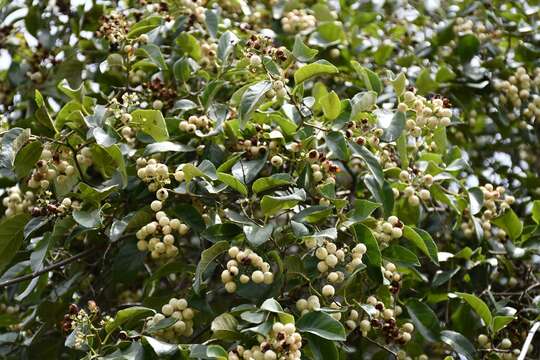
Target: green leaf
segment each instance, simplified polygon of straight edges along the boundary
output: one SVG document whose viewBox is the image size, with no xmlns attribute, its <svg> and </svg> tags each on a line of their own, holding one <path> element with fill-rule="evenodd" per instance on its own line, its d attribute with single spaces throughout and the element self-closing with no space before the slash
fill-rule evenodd
<svg viewBox="0 0 540 360">
<path fill-rule="evenodd" d="M 540 200 L 536 200 L 533 202 L 532 211 L 532 217 L 533 221 L 537 224 L 540 224 Z"/>
<path fill-rule="evenodd" d="M 456 293 L 461 299 L 465 300 L 482 319 L 487 327 L 491 327 L 493 319 L 491 312 L 488 307 L 486 303 L 478 297 L 472 294 L 456 292 Z"/>
<path fill-rule="evenodd" d="M 273 224 L 270 223 L 262 227 L 255 224 L 251 225 L 244 225 L 243 228 L 244 233 L 248 241 L 252 246 L 257 247 L 267 242 L 270 238 L 272 234 L 274 228 Z"/>
<path fill-rule="evenodd" d="M 304 66 L 295 71 L 294 76 L 295 84 L 298 85 L 307 80 L 313 77 L 321 75 L 330 74 L 334 74 L 339 72 L 337 68 L 329 62 L 325 60 L 319 60 L 315 62 Z"/>
<path fill-rule="evenodd" d="M 420 266 L 420 262 L 416 255 L 411 251 L 405 247 L 395 244 L 397 245 L 392 245 L 386 248 L 382 252 L 382 256 L 387 259 L 391 260 L 393 262 L 407 266 Z"/>
<path fill-rule="evenodd" d="M 406 87 L 407 81 L 406 75 L 402 72 L 393 80 L 392 79 L 392 84 L 395 92 L 398 97 L 402 96 L 405 91 Z"/>
<path fill-rule="evenodd" d="M 219 241 L 226 240 L 230 241 L 238 235 L 242 233 L 242 229 L 238 225 L 228 222 L 230 223 L 216 224 L 212 225 L 202 232 L 200 236 L 214 243 Z"/>
<path fill-rule="evenodd" d="M 440 270 L 436 272 L 433 278 L 432 285 L 433 288 L 440 286 L 446 283 L 455 275 L 460 271 L 461 267 L 456 267 L 455 269 L 444 271 L 440 271 Z"/>
<path fill-rule="evenodd" d="M 96 207 L 99 207 L 100 203 L 105 199 L 111 194 L 117 190 L 118 186 L 114 185 L 102 188 L 95 188 L 81 182 L 78 187 L 80 192 L 80 199 L 86 202 L 90 203 Z"/>
<path fill-rule="evenodd" d="M 246 161 L 241 159 L 232 166 L 231 171 L 232 175 L 240 179 L 243 183 L 248 184 L 255 180 L 257 176 L 266 164 L 268 153 L 264 153 L 266 155 L 254 160 Z"/>
<path fill-rule="evenodd" d="M 302 62 L 306 62 L 310 61 L 317 55 L 318 51 L 318 50 L 310 48 L 304 44 L 304 43 L 301 36 L 300 35 L 296 35 L 295 37 L 295 41 L 293 47 L 293 56 L 298 60 Z"/>
<path fill-rule="evenodd" d="M 274 313 L 283 313 L 284 311 L 282 307 L 278 301 L 273 298 L 268 298 L 270 299 L 267 299 L 261 304 L 260 309 Z"/>
<path fill-rule="evenodd" d="M 494 334 L 496 334 L 503 329 L 516 318 L 513 316 L 504 315 L 506 316 L 494 316 L 493 319 L 493 326 L 492 326 Z"/>
<path fill-rule="evenodd" d="M 467 34 L 459 38 L 456 49 L 456 53 L 461 57 L 462 61 L 469 61 L 478 51 L 480 47 L 480 42 L 477 37 L 473 34 Z"/>
<path fill-rule="evenodd" d="M 354 69 L 360 76 L 364 83 L 365 87 L 369 90 L 374 91 L 378 94 L 381 94 L 383 89 L 383 85 L 378 75 L 369 69 L 361 65 L 356 61 L 352 60 L 351 64 Z"/>
<path fill-rule="evenodd" d="M 367 200 L 360 199 L 355 200 L 353 209 L 347 214 L 348 221 L 353 222 L 360 222 L 368 218 L 375 210 L 381 206 L 379 203 L 375 203 Z"/>
<path fill-rule="evenodd" d="M 345 329 L 341 323 L 325 312 L 319 311 L 312 311 L 302 316 L 296 323 L 296 328 L 301 332 L 313 334 L 324 339 L 335 341 L 346 341 L 346 336 Z"/>
<path fill-rule="evenodd" d="M 146 307 L 138 306 L 135 306 L 120 310 L 116 314 L 113 321 L 106 323 L 105 328 L 108 333 L 110 333 L 121 326 L 129 321 L 132 321 L 145 318 L 145 317 L 150 316 L 156 313 L 154 310 Z"/>
<path fill-rule="evenodd" d="M 444 65 L 442 65 L 437 72 L 436 77 L 436 81 L 440 83 L 443 83 L 451 81 L 455 79 L 456 75 L 450 68 Z"/>
<path fill-rule="evenodd" d="M 101 218 L 99 208 L 91 211 L 81 210 L 73 210 L 73 216 L 74 220 L 80 225 L 86 228 L 91 228 L 91 229 L 100 227 L 101 222 Z"/>
<path fill-rule="evenodd" d="M 221 172 L 217 172 L 218 180 L 226 184 L 243 195 L 246 196 L 248 195 L 248 190 L 245 184 L 244 184 L 239 180 L 235 177 L 229 174 Z"/>
<path fill-rule="evenodd" d="M 58 89 L 72 100 L 74 100 L 82 104 L 84 96 L 85 90 L 82 83 L 80 85 L 77 89 L 73 89 L 70 85 L 66 79 L 64 79 L 58 83 L 57 87 Z"/>
<path fill-rule="evenodd" d="M 29 214 L 19 214 L 8 218 L 4 218 L 0 223 L 0 273 L 10 263 L 23 243 L 24 231 L 26 225 L 30 218 Z"/>
<path fill-rule="evenodd" d="M 186 32 L 182 32 L 175 41 L 181 51 L 186 55 L 196 60 L 201 60 L 202 54 L 199 42 L 194 36 Z"/>
<path fill-rule="evenodd" d="M 403 236 L 409 240 L 413 242 L 413 244 L 421 250 L 424 254 L 428 256 L 433 263 L 438 265 L 438 252 L 437 247 L 430 234 L 425 231 L 421 229 L 415 228 L 405 225 L 403 229 Z"/>
<path fill-rule="evenodd" d="M 388 60 L 391 56 L 394 50 L 394 45 L 382 43 L 374 53 L 373 56 L 376 64 L 380 65 L 384 65 Z"/>
<path fill-rule="evenodd" d="M 13 170 L 19 179 L 29 175 L 34 168 L 38 160 L 40 159 L 43 146 L 40 141 L 35 141 L 25 145 L 21 150 L 17 152 L 15 156 Z"/>
<path fill-rule="evenodd" d="M 351 100 L 352 106 L 351 115 L 351 119 L 356 120 L 357 118 L 357 114 L 372 110 L 372 108 L 376 105 L 377 99 L 377 93 L 373 91 L 364 91 L 366 92 L 361 92 L 355 95 Z"/>
<path fill-rule="evenodd" d="M 353 226 L 353 232 L 357 243 L 362 243 L 366 245 L 367 251 L 364 257 L 366 258 L 365 263 L 367 265 L 367 269 L 368 273 L 373 280 L 381 284 L 383 280 L 381 269 L 382 261 L 382 257 L 377 240 L 375 238 L 372 232 L 365 224 L 358 223 Z"/>
<path fill-rule="evenodd" d="M 407 312 L 419 333 L 427 340 L 431 342 L 436 342 L 440 340 L 441 327 L 437 316 L 427 304 L 416 299 L 409 299 L 406 303 Z"/>
<path fill-rule="evenodd" d="M 159 26 L 162 22 L 162 16 L 150 16 L 138 22 L 130 27 L 130 30 L 127 35 L 128 39 L 135 39 L 140 35 L 148 32 L 154 29 Z"/>
<path fill-rule="evenodd" d="M 496 218 L 492 219 L 491 222 L 505 231 L 513 241 L 517 240 L 521 236 L 523 229 L 523 224 L 519 218 L 511 208 L 508 208 L 504 213 Z"/>
<path fill-rule="evenodd" d="M 189 61 L 189 59 L 185 57 L 182 57 L 175 62 L 173 66 L 173 73 L 176 80 L 184 83 L 190 78 L 191 72 L 191 67 Z"/>
<path fill-rule="evenodd" d="M 374 177 L 379 185 L 380 187 L 384 182 L 384 174 L 381 166 L 377 158 L 365 147 L 357 144 L 351 141 L 349 144 L 354 154 L 359 156 L 366 164 L 371 173 Z"/>
<path fill-rule="evenodd" d="M 332 214 L 332 207 L 320 205 L 314 205 L 306 208 L 294 215 L 292 219 L 297 222 L 309 223 L 314 224 L 326 219 Z"/>
<path fill-rule="evenodd" d="M 131 112 L 132 118 L 131 124 L 135 127 L 143 131 L 152 137 L 155 141 L 164 141 L 168 140 L 169 136 L 165 120 L 160 110 L 149 110 L 139 109 Z"/>
<path fill-rule="evenodd" d="M 227 62 L 228 58 L 233 51 L 235 46 L 239 40 L 237 36 L 231 31 L 226 31 L 220 36 L 218 43 L 217 55 L 219 60 L 224 63 Z"/>
<path fill-rule="evenodd" d="M 217 12 L 210 9 L 205 10 L 205 20 L 206 26 L 210 35 L 214 38 L 216 38 L 217 37 L 219 21 L 219 16 Z"/>
<path fill-rule="evenodd" d="M 168 211 L 171 211 L 171 215 L 180 219 L 187 224 L 196 231 L 200 232 L 205 229 L 205 224 L 204 220 L 199 212 L 191 205 L 184 203 L 180 203 Z"/>
<path fill-rule="evenodd" d="M 170 318 L 165 318 L 147 328 L 146 331 L 148 333 L 153 334 L 162 330 L 169 328 L 177 322 L 178 320 L 172 317 L 168 317 Z"/>
<path fill-rule="evenodd" d="M 320 99 L 320 103 L 322 107 L 324 115 L 328 120 L 332 120 L 336 119 L 339 115 L 341 111 L 341 103 L 339 98 L 337 94 L 333 91 L 324 96 Z"/>
<path fill-rule="evenodd" d="M 146 336 L 141 337 L 147 342 L 158 357 L 169 356 L 177 352 L 179 348 L 178 349 L 178 345 L 174 344 L 170 344 L 165 342 L 161 340 L 156 339 L 152 337 Z"/>
<path fill-rule="evenodd" d="M 198 294 L 200 293 L 201 287 L 203 283 L 204 279 L 203 277 L 209 265 L 229 249 L 230 245 L 228 241 L 224 240 L 216 243 L 206 250 L 202 251 L 200 260 L 198 262 L 194 278 L 193 286 L 193 290 Z"/>
<path fill-rule="evenodd" d="M 415 83 L 417 89 L 420 95 L 425 95 L 438 89 L 438 85 L 431 77 L 430 73 L 428 69 L 423 69 L 418 76 Z"/>
<path fill-rule="evenodd" d="M 217 94 L 220 89 L 225 85 L 225 81 L 221 80 L 217 79 L 219 80 L 213 80 L 209 82 L 204 91 L 201 97 L 201 102 L 205 110 L 209 108 L 212 103 L 214 98 Z"/>
<path fill-rule="evenodd" d="M 441 332 L 441 340 L 448 345 L 461 356 L 468 360 L 473 360 L 477 359 L 475 347 L 471 343 L 468 339 L 459 333 L 449 330 L 445 330 Z"/>
<path fill-rule="evenodd" d="M 335 158 L 344 161 L 348 161 L 350 157 L 350 150 L 348 146 L 344 136 L 342 132 L 338 131 L 333 131 L 326 134 L 326 144 L 331 151 L 332 158 Z"/>
<path fill-rule="evenodd" d="M 406 134 L 401 134 L 396 141 L 396 145 L 401 163 L 402 169 L 404 169 L 408 168 L 409 164 L 408 152 L 407 145 L 407 138 Z"/>
<path fill-rule="evenodd" d="M 228 357 L 228 353 L 224 348 L 219 345 L 209 345 L 207 349 L 207 350 L 206 354 L 211 358 L 219 360 L 226 360 L 230 357 Z"/>
<path fill-rule="evenodd" d="M 303 336 L 307 341 L 307 346 L 311 351 L 314 360 L 339 359 L 338 351 L 334 342 L 329 340 L 323 339 L 317 336 L 308 333 Z"/>
<path fill-rule="evenodd" d="M 375 177 L 368 175 L 364 177 L 364 182 L 371 193 L 377 202 L 382 203 L 385 217 L 391 216 L 394 206 L 394 195 L 391 187 L 388 181 L 385 180 L 381 186 L 377 181 Z"/>
<path fill-rule="evenodd" d="M 484 195 L 482 191 L 479 187 L 474 187 L 467 190 L 469 199 L 470 207 L 470 212 L 473 216 L 474 215 L 478 214 L 481 210 L 484 202 Z"/>
<path fill-rule="evenodd" d="M 38 107 L 34 115 L 39 123 L 48 129 L 53 130 L 56 134 L 57 130 L 53 121 L 48 111 L 44 101 L 43 97 L 37 88 L 35 91 L 35 101 Z"/>
<path fill-rule="evenodd" d="M 168 67 L 164 57 L 160 49 L 157 45 L 153 44 L 147 44 L 137 49 L 136 52 L 137 55 L 141 55 L 147 58 L 162 71 L 167 71 Z"/>
<path fill-rule="evenodd" d="M 234 316 L 228 313 L 223 313 L 212 320 L 211 325 L 211 330 L 213 333 L 213 337 L 217 339 L 228 340 L 233 340 L 237 338 L 238 334 L 237 330 L 238 322 Z"/>
<path fill-rule="evenodd" d="M 406 117 L 404 113 L 399 111 L 395 113 L 390 122 L 387 126 L 380 126 L 383 124 L 379 123 L 379 127 L 381 127 L 384 131 L 383 135 L 381 138 L 382 141 L 387 142 L 393 142 L 397 140 L 400 136 L 405 128 Z"/>
<path fill-rule="evenodd" d="M 239 106 L 239 119 L 242 129 L 247 123 L 250 119 L 252 114 L 256 109 L 258 104 L 264 97 L 267 91 L 271 90 L 272 84 L 269 80 L 263 80 L 265 81 L 260 81 L 248 87 L 242 96 Z"/>
<path fill-rule="evenodd" d="M 278 173 L 272 175 L 268 177 L 263 177 L 258 179 L 253 183 L 252 188 L 253 192 L 259 193 L 285 185 L 289 186 L 294 184 L 294 179 L 289 174 L 285 173 Z"/>
<path fill-rule="evenodd" d="M 295 206 L 298 202 L 306 200 L 306 193 L 302 188 L 294 193 L 289 195 L 277 196 L 264 195 L 260 203 L 263 213 L 267 216 L 273 215 L 281 211 L 290 209 Z"/>
</svg>

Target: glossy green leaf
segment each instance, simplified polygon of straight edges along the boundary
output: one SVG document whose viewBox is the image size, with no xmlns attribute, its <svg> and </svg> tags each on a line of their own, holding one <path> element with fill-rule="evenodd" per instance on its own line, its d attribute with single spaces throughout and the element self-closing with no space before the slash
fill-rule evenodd
<svg viewBox="0 0 540 360">
<path fill-rule="evenodd" d="M 513 241 L 517 240 L 521 235 L 523 231 L 523 224 L 519 218 L 511 208 L 508 208 L 503 214 L 491 220 L 492 224 L 496 225 L 505 231 Z"/>
<path fill-rule="evenodd" d="M 337 68 L 326 60 L 317 60 L 319 61 L 303 66 L 294 73 L 294 78 L 296 85 L 298 85 L 303 82 L 313 77 L 317 76 L 330 74 L 334 74 L 339 72 Z"/>
<path fill-rule="evenodd" d="M 265 80 L 256 83 L 248 87 L 244 93 L 240 102 L 239 109 L 239 117 L 240 123 L 242 127 L 246 125 L 250 118 L 252 114 L 256 109 L 258 104 L 264 97 L 267 91 L 271 89 L 272 85 L 270 81 Z"/>
<path fill-rule="evenodd" d="M 161 111 L 157 110 L 146 110 L 140 109 L 132 112 L 132 119 L 131 123 L 134 127 L 139 129 L 151 136 L 154 140 L 159 141 L 167 141 L 169 136 L 166 124 Z"/>
<path fill-rule="evenodd" d="M 292 52 L 294 57 L 298 60 L 302 62 L 306 62 L 310 61 L 317 55 L 318 51 L 318 50 L 310 48 L 304 44 L 304 43 L 301 36 L 296 34 Z"/>
<path fill-rule="evenodd" d="M 202 251 L 200 260 L 197 264 L 196 272 L 194 277 L 193 288 L 196 293 L 199 293 L 202 285 L 204 281 L 203 277 L 206 271 L 210 264 L 216 260 L 217 258 L 228 250 L 230 246 L 229 242 L 225 240 L 216 243 L 206 250 Z"/>
<path fill-rule="evenodd" d="M 345 330 L 342 324 L 326 313 L 321 311 L 312 311 L 304 315 L 297 321 L 296 326 L 298 331 L 313 334 L 324 339 L 338 341 L 344 341 L 346 338 Z"/>
<path fill-rule="evenodd" d="M 492 325 L 493 318 L 490 310 L 486 303 L 478 297 L 472 294 L 463 293 L 457 292 L 456 294 L 461 298 L 466 301 L 481 318 L 484 322 L 486 326 L 491 327 Z"/>
<path fill-rule="evenodd" d="M 266 216 L 273 215 L 281 211 L 290 209 L 295 206 L 298 202 L 306 200 L 306 195 L 305 190 L 301 189 L 289 195 L 278 196 L 264 195 L 261 201 L 261 208 Z"/>
<path fill-rule="evenodd" d="M 335 120 L 339 115 L 341 111 L 341 103 L 339 97 L 333 90 L 319 100 L 322 107 L 324 115 L 328 120 Z"/>
<path fill-rule="evenodd" d="M 418 332 L 427 340 L 431 342 L 435 342 L 439 341 L 441 332 L 442 329 L 437 316 L 431 308 L 424 302 L 414 299 L 409 299 L 406 303 L 406 308 L 409 315 Z"/>
</svg>

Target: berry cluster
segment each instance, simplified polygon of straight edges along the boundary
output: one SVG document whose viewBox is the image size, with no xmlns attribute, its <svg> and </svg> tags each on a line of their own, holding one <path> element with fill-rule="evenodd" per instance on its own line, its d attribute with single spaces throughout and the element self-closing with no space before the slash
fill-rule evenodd
<svg viewBox="0 0 540 360">
<path fill-rule="evenodd" d="M 160 259 L 161 257 L 172 258 L 176 256 L 179 251 L 178 247 L 174 245 L 175 239 L 173 232 L 177 232 L 181 236 L 185 236 L 189 231 L 189 227 L 178 219 L 169 219 L 164 211 L 158 211 L 155 216 L 156 220 L 144 226 L 135 233 L 138 240 L 137 247 L 141 252 L 150 251 L 152 259 Z M 152 237 L 147 241 L 145 238 Z"/>
<path fill-rule="evenodd" d="M 31 208 L 35 198 L 35 194 L 31 191 L 27 191 L 23 194 L 18 185 L 11 187 L 7 188 L 6 195 L 2 200 L 2 205 L 6 208 L 5 212 L 5 216 L 10 217 L 15 215 L 26 211 Z"/>
<path fill-rule="evenodd" d="M 411 335 L 414 330 L 414 324 L 406 322 L 400 326 L 397 325 L 396 318 L 401 312 L 401 308 L 390 309 L 385 307 L 383 303 L 378 301 L 374 296 L 370 296 L 367 300 L 367 304 L 372 305 L 375 309 L 370 314 L 372 319 L 364 319 L 360 321 L 359 326 L 361 332 L 363 336 L 367 336 L 370 331 L 374 330 L 378 330 L 387 343 L 395 342 L 402 345 L 408 343 L 412 337 Z"/>
<path fill-rule="evenodd" d="M 489 350 L 495 354 L 496 358 L 506 360 L 516 360 L 519 356 L 521 352 L 520 347 L 519 349 L 520 344 L 514 343 L 508 338 L 504 338 L 500 341 L 496 347 L 494 347 L 495 344 L 491 341 L 487 334 L 480 334 L 477 339 L 478 342 L 481 348 Z M 528 348 L 528 353 L 532 352 L 534 348 L 532 343 Z M 511 348 L 513 345 L 517 346 L 513 349 Z"/>
<path fill-rule="evenodd" d="M 288 33 L 297 33 L 305 31 L 311 29 L 315 27 L 317 23 L 317 19 L 312 15 L 307 13 L 307 11 L 303 9 L 295 9 L 287 13 L 282 17 L 281 22 L 283 30 Z"/>
<path fill-rule="evenodd" d="M 239 345 L 233 350 L 228 353 L 228 360 L 238 360 L 242 359 L 249 360 L 253 359 L 256 360 L 299 360 L 301 356 L 300 348 L 302 347 L 302 337 L 296 330 L 295 324 L 291 323 L 284 324 L 279 322 L 275 322 L 272 327 L 272 331 L 265 337 L 261 335 L 258 336 L 259 344 L 253 346 L 249 349 L 245 349 L 243 346 Z"/>
<path fill-rule="evenodd" d="M 136 162 L 138 170 L 137 171 L 137 175 L 143 182 L 147 183 L 148 189 L 151 192 L 156 192 L 157 190 L 162 188 L 166 185 L 170 184 L 170 176 L 168 166 L 165 164 L 160 163 L 155 159 L 151 159 L 147 160 L 143 158 L 138 158 Z"/>
<path fill-rule="evenodd" d="M 114 11 L 109 14 L 100 18 L 101 24 L 98 31 L 96 31 L 96 36 L 105 38 L 112 44 L 118 44 L 124 41 L 129 30 L 130 25 L 129 22 L 123 14 L 117 11 Z"/>
<path fill-rule="evenodd" d="M 519 120 L 523 117 L 527 118 L 531 122 L 537 121 L 540 117 L 540 67 L 534 69 L 534 75 L 529 75 L 527 71 L 524 67 L 520 67 L 506 80 L 498 80 L 494 82 L 495 89 L 500 92 L 499 101 L 511 110 L 507 115 L 510 120 Z M 521 120 L 519 126 L 526 127 L 526 121 Z"/>
<path fill-rule="evenodd" d="M 404 102 L 398 104 L 398 110 L 403 112 L 414 111 L 415 119 L 409 118 L 406 122 L 406 126 L 411 136 L 416 137 L 431 135 L 436 127 L 448 127 L 451 123 L 452 111 L 449 107 L 450 105 L 448 100 L 444 98 L 436 97 L 427 98 L 416 94 L 411 90 L 404 92 Z M 431 148 L 435 145 L 430 144 Z"/>
<path fill-rule="evenodd" d="M 47 148 L 43 148 L 40 160 L 36 161 L 36 165 L 28 181 L 28 187 L 35 189 L 39 188 L 44 189 L 49 188 L 50 182 L 56 179 L 60 183 L 64 182 L 68 177 L 73 176 L 76 172 L 76 168 L 67 161 L 67 154 L 63 152 L 54 153 Z M 77 160 L 81 163 L 87 165 L 91 165 L 91 154 L 88 148 L 81 149 L 81 154 L 77 155 Z M 88 156 L 83 156 L 83 152 Z"/>
<path fill-rule="evenodd" d="M 377 225 L 374 232 L 374 235 L 377 239 L 382 247 L 387 247 L 392 240 L 401 238 L 403 235 L 403 228 L 404 224 L 395 216 L 389 216 L 386 221 L 382 220 L 378 221 Z"/>
<path fill-rule="evenodd" d="M 343 247 L 338 249 L 337 245 L 331 241 L 325 240 L 319 245 L 315 238 L 307 238 L 305 244 L 310 249 L 315 249 L 314 254 L 319 261 L 317 265 L 318 271 L 322 274 L 326 274 L 330 269 L 334 269 L 340 265 L 340 263 L 346 267 L 347 271 L 352 272 L 356 268 L 362 264 L 362 255 L 366 252 L 366 248 L 364 244 L 357 244 L 351 252 L 351 256 L 347 256 L 349 252 L 349 248 L 345 243 Z M 343 281 L 345 275 L 340 271 L 330 271 L 327 276 L 328 281 L 335 283 Z"/>
<path fill-rule="evenodd" d="M 146 323 L 147 328 L 158 325 L 162 321 L 167 318 L 172 318 L 178 320 L 167 328 L 157 331 L 156 335 L 164 340 L 176 343 L 179 341 L 179 337 L 190 337 L 193 333 L 193 319 L 195 315 L 195 312 L 192 308 L 188 307 L 188 303 L 186 299 L 182 298 L 179 299 L 171 298 L 168 303 L 162 306 L 161 313 L 157 313 L 152 317 L 147 318 Z"/>
<path fill-rule="evenodd" d="M 248 248 L 241 250 L 238 247 L 234 246 L 228 250 L 228 254 L 231 259 L 226 264 L 227 269 L 223 270 L 221 274 L 221 279 L 225 286 L 225 290 L 229 293 L 234 293 L 237 289 L 237 284 L 234 278 L 238 278 L 241 284 L 246 284 L 251 281 L 256 284 L 264 284 L 268 285 L 273 283 L 274 275 L 270 270 L 271 270 L 270 264 L 264 261 L 263 258 Z"/>
<path fill-rule="evenodd" d="M 493 232 L 491 220 L 499 215 L 507 209 L 509 209 L 515 201 L 515 197 L 510 195 L 504 195 L 506 189 L 501 186 L 495 188 L 492 184 L 488 183 L 483 186 L 480 186 L 484 196 L 484 205 L 485 209 L 482 211 L 481 220 L 481 225 L 484 233 L 495 235 L 498 239 L 503 240 L 507 238 L 507 233 L 502 229 L 498 228 Z M 471 218 L 471 221 L 462 223 L 461 227 L 464 232 L 465 236 L 470 237 L 474 236 L 474 225 Z"/>
<path fill-rule="evenodd" d="M 249 49 L 247 53 L 247 57 L 250 58 L 250 53 L 258 53 L 263 55 L 267 55 L 272 57 L 276 60 L 283 62 L 287 60 L 287 49 L 284 47 L 276 47 L 274 46 L 271 38 L 267 36 L 259 34 L 252 34 L 246 44 Z"/>
<path fill-rule="evenodd" d="M 297 310 L 303 315 L 311 311 L 318 311 L 321 307 L 320 301 L 319 297 L 315 295 L 310 295 L 307 299 L 301 298 L 297 300 L 295 305 Z"/>
<path fill-rule="evenodd" d="M 201 116 L 191 115 L 186 122 L 186 120 L 180 121 L 179 126 L 180 131 L 192 134 L 196 133 L 197 130 L 204 134 L 210 132 L 213 128 L 213 124 L 211 120 L 207 116 L 203 115 Z"/>
</svg>

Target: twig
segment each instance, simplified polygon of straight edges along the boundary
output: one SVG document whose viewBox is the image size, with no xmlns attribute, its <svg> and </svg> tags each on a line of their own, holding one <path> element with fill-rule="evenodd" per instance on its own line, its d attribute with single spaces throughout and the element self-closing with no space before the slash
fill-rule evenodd
<svg viewBox="0 0 540 360">
<path fill-rule="evenodd" d="M 395 359 L 398 359 L 397 355 L 398 354 L 386 346 L 374 340 L 373 340 L 366 336 L 365 339 L 381 348 L 382 349 L 393 355 Z"/>
<path fill-rule="evenodd" d="M 524 343 L 519 356 L 517 360 L 524 360 L 526 356 L 534 336 L 540 326 L 540 321 L 536 321 L 533 325 L 529 331 L 528 335 L 525 342 Z"/>
<path fill-rule="evenodd" d="M 48 266 L 40 270 L 18 277 L 0 283 L 0 289 L 5 287 L 19 283 L 28 280 L 32 279 L 50 271 L 61 267 L 75 261 L 88 255 L 95 252 L 97 248 L 91 248 L 73 256 L 61 261 Z"/>
</svg>

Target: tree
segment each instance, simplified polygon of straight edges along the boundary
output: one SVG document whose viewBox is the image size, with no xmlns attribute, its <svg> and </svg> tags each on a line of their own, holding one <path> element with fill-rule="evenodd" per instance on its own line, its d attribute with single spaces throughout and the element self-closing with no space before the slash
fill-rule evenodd
<svg viewBox="0 0 540 360">
<path fill-rule="evenodd" d="M 0 222 L 0 354 L 7 359 L 256 359 L 537 359 L 538 354 L 540 211 L 539 156 L 540 80 L 537 3 L 452 1 L 439 8 L 428 2 L 416 6 L 339 1 L 212 1 L 170 0 L 166 2 L 0 2 L 0 121 L 0 173 L 3 216 Z"/>
</svg>

